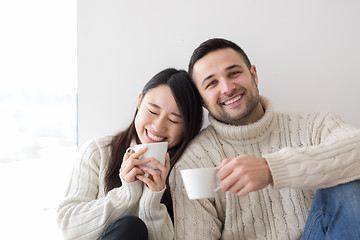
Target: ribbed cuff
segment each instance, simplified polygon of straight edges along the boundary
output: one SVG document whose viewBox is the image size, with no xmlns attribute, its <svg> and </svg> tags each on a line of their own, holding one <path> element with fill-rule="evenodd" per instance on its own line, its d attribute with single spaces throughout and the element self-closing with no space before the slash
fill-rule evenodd
<svg viewBox="0 0 360 240">
<path fill-rule="evenodd" d="M 137 180 L 133 182 L 126 182 L 119 174 L 120 179 L 122 183 L 122 186 L 125 192 L 128 193 L 129 193 L 129 198 L 132 199 L 138 199 L 141 197 L 142 193 L 143 184 L 141 181 Z M 120 194 L 123 194 L 122 190 Z"/>
<path fill-rule="evenodd" d="M 164 187 L 161 191 L 157 191 L 157 192 L 151 190 L 146 186 L 144 186 L 142 196 L 140 200 L 140 209 L 144 208 L 145 209 L 150 210 L 159 209 L 161 199 L 165 191 L 166 187 Z"/>
<path fill-rule="evenodd" d="M 263 156 L 266 160 L 269 166 L 270 170 L 273 180 L 273 188 L 275 189 L 279 189 L 287 187 L 290 187 L 290 178 L 289 173 L 285 166 L 283 158 L 283 154 L 279 151 L 268 155 Z"/>
</svg>

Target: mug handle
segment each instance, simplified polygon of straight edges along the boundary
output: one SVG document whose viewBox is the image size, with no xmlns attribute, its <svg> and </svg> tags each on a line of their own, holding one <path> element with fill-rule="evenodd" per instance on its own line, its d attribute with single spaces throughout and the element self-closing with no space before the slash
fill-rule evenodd
<svg viewBox="0 0 360 240">
<path fill-rule="evenodd" d="M 131 152 L 133 149 L 133 147 L 130 147 L 126 149 L 126 152 L 131 153 Z"/>
</svg>

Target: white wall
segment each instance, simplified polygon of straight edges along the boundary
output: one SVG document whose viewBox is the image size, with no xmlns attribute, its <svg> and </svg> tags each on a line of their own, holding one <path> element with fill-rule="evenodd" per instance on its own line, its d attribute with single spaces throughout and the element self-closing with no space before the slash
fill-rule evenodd
<svg viewBox="0 0 360 240">
<path fill-rule="evenodd" d="M 88 139 L 114 133 L 126 126 L 132 119 L 136 105 L 137 97 L 143 86 L 154 74 L 167 67 L 187 69 L 187 65 L 193 50 L 203 41 L 215 37 L 222 37 L 234 41 L 243 48 L 258 71 L 260 93 L 272 99 L 276 110 L 283 111 L 332 111 L 337 113 L 347 122 L 360 128 L 360 114 L 358 106 L 360 102 L 360 60 L 360 1 L 348 0 L 341 1 L 331 0 L 304 1 L 230 0 L 219 1 L 211 0 L 183 1 L 161 0 L 156 1 L 78 0 L 78 111 L 79 147 Z"/>
</svg>

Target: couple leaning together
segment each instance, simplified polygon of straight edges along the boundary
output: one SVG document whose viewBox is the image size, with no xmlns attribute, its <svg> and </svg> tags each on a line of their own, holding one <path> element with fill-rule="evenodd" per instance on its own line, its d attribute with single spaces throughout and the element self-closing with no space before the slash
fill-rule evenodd
<svg viewBox="0 0 360 240">
<path fill-rule="evenodd" d="M 360 239 L 360 131 L 344 123 L 337 115 L 327 112 L 298 113 L 294 112 L 275 112 L 270 100 L 259 94 L 257 72 L 242 49 L 233 42 L 223 39 L 211 39 L 202 43 L 194 52 L 190 60 L 188 72 L 174 69 L 167 69 L 155 75 L 145 86 L 139 96 L 134 119 L 128 128 L 114 136 L 89 141 L 83 148 L 76 164 L 64 199 L 58 209 L 58 223 L 65 239 L 282 239 Z M 180 173 L 180 169 L 217 167 L 217 175 L 222 190 L 217 191 L 214 198 L 190 200 L 185 191 Z M 168 141 L 168 152 L 164 165 L 155 159 L 140 160 L 139 156 L 146 152 L 147 147 L 135 152 L 126 150 L 132 145 L 160 141 Z M 202 105 L 208 110 L 210 125 L 199 133 L 202 125 Z M 145 166 L 150 161 L 156 165 L 158 170 Z"/>
</svg>

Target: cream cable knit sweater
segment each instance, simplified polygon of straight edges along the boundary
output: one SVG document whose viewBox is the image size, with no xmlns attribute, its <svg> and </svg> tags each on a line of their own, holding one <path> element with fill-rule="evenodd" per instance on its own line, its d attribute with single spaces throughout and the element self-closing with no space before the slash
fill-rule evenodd
<svg viewBox="0 0 360 240">
<path fill-rule="evenodd" d="M 110 139 L 109 137 L 89 141 L 82 149 L 79 159 L 75 165 L 65 198 L 59 207 L 57 215 L 58 223 L 63 233 L 64 239 L 81 239 L 86 240 L 98 238 L 109 223 L 121 215 L 128 214 L 139 216 L 146 223 L 149 233 L 149 239 L 172 239 L 174 234 L 172 222 L 165 206 L 160 201 L 165 189 L 159 192 L 153 192 L 139 181 L 128 183 L 122 179 L 122 187 L 116 188 L 112 190 L 105 196 L 104 191 L 104 177 L 106 164 L 109 158 L 110 152 L 108 145 Z"/>
<path fill-rule="evenodd" d="M 300 239 L 311 205 L 315 189 L 328 187 L 355 180 L 360 178 L 360 131 L 349 126 L 332 113 L 275 113 L 271 104 L 266 98 L 261 97 L 261 101 L 266 113 L 258 122 L 245 126 L 234 126 L 221 123 L 209 116 L 211 125 L 201 132 L 190 145 L 172 171 L 170 177 L 170 183 L 174 204 L 175 231 L 177 239 L 224 239 L 228 240 L 235 239 Z M 241 154 L 246 154 L 258 157 L 262 156 L 267 159 L 274 181 L 273 185 L 244 197 L 240 197 L 229 192 L 218 191 L 215 198 L 199 200 L 189 200 L 184 189 L 180 173 L 180 169 L 218 166 L 224 158 L 232 158 Z"/>
</svg>

